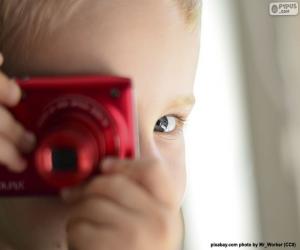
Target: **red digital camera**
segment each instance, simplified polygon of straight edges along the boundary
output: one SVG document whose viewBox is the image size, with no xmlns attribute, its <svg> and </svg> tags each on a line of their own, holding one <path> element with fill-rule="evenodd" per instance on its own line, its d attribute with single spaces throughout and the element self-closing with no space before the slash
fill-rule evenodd
<svg viewBox="0 0 300 250">
<path fill-rule="evenodd" d="M 133 158 L 136 153 L 136 142 L 133 94 L 130 79 L 108 76 L 81 76 L 79 77 L 42 77 L 22 79 L 16 79 L 23 92 L 22 99 L 18 106 L 11 110 L 16 119 L 27 129 L 35 133 L 37 140 L 36 148 L 32 153 L 24 156 L 28 162 L 28 168 L 23 173 L 13 173 L 0 165 L 0 196 L 48 195 L 57 194 L 61 188 L 76 185 L 99 173 L 99 164 L 104 156 L 115 156 L 121 158 Z"/>
</svg>

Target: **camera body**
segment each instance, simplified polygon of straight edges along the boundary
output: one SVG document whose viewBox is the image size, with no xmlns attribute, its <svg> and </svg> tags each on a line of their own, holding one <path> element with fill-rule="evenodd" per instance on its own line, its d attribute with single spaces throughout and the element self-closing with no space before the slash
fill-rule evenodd
<svg viewBox="0 0 300 250">
<path fill-rule="evenodd" d="M 130 79 L 110 76 L 79 76 L 67 77 L 41 77 L 21 79 L 16 79 L 22 90 L 22 98 L 19 104 L 11 110 L 15 118 L 28 130 L 32 131 L 37 136 L 37 145 L 33 152 L 24 156 L 29 164 L 23 173 L 14 173 L 8 170 L 4 166 L 0 166 L 0 196 L 55 195 L 62 188 L 76 185 L 100 173 L 100 163 L 104 156 L 114 156 L 120 158 L 133 158 L 136 154 L 137 142 L 134 113 L 133 92 Z"/>
</svg>

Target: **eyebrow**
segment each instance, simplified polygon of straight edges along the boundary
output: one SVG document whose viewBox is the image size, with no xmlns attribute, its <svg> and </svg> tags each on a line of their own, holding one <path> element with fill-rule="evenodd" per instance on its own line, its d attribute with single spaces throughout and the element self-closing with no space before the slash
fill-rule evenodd
<svg viewBox="0 0 300 250">
<path fill-rule="evenodd" d="M 195 103 L 195 99 L 194 95 L 189 95 L 187 96 L 179 96 L 177 97 L 173 100 L 167 105 L 168 109 L 177 108 L 179 107 L 190 106 L 192 107 Z"/>
</svg>

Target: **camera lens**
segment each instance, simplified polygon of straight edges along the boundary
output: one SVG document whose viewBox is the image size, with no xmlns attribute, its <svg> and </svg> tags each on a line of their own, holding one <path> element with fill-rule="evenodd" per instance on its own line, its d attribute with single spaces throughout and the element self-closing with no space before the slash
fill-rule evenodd
<svg viewBox="0 0 300 250">
<path fill-rule="evenodd" d="M 106 104 L 105 108 L 96 103 L 91 100 L 76 96 L 66 96 L 58 99 L 50 105 L 45 110 L 41 119 L 40 128 L 38 135 L 38 144 L 35 153 L 35 165 L 38 173 L 47 183 L 56 188 L 60 188 L 77 185 L 90 176 L 95 173 L 99 173 L 98 164 L 105 155 L 115 155 L 121 157 L 125 156 L 125 150 L 127 146 L 127 126 L 123 117 L 113 105 Z"/>
<path fill-rule="evenodd" d="M 51 156 L 52 160 L 53 171 L 63 171 L 61 172 L 68 171 L 76 171 L 77 167 L 77 157 L 76 150 L 75 150 L 72 148 L 53 148 L 51 152 Z"/>
</svg>

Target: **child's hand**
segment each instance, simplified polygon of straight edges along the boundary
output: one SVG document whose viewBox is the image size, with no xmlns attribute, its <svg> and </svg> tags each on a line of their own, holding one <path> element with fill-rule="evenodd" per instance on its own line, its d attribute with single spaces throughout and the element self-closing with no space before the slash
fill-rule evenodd
<svg viewBox="0 0 300 250">
<path fill-rule="evenodd" d="M 84 186 L 66 190 L 62 192 L 62 197 L 72 207 L 67 226 L 67 239 L 70 250 L 143 250 L 177 250 L 181 239 L 181 225 L 179 221 L 179 211 L 170 177 L 168 175 L 165 167 L 161 162 L 141 160 L 136 161 L 132 160 L 109 160 L 104 162 L 102 167 L 103 175 L 96 177 L 89 183 Z"/>
<path fill-rule="evenodd" d="M 0 164 L 4 166 L 13 171 L 18 172 L 22 171 L 26 166 L 25 160 L 21 157 L 20 152 L 28 153 L 33 147 L 35 142 L 34 136 L 23 128 L 21 124 L 16 121 L 12 115 L 7 109 L 7 107 L 12 107 L 16 105 L 20 101 L 21 95 L 21 91 L 19 87 L 15 81 L 9 78 L 0 71 Z M 3 62 L 3 57 L 0 52 L 0 67 Z"/>
</svg>

